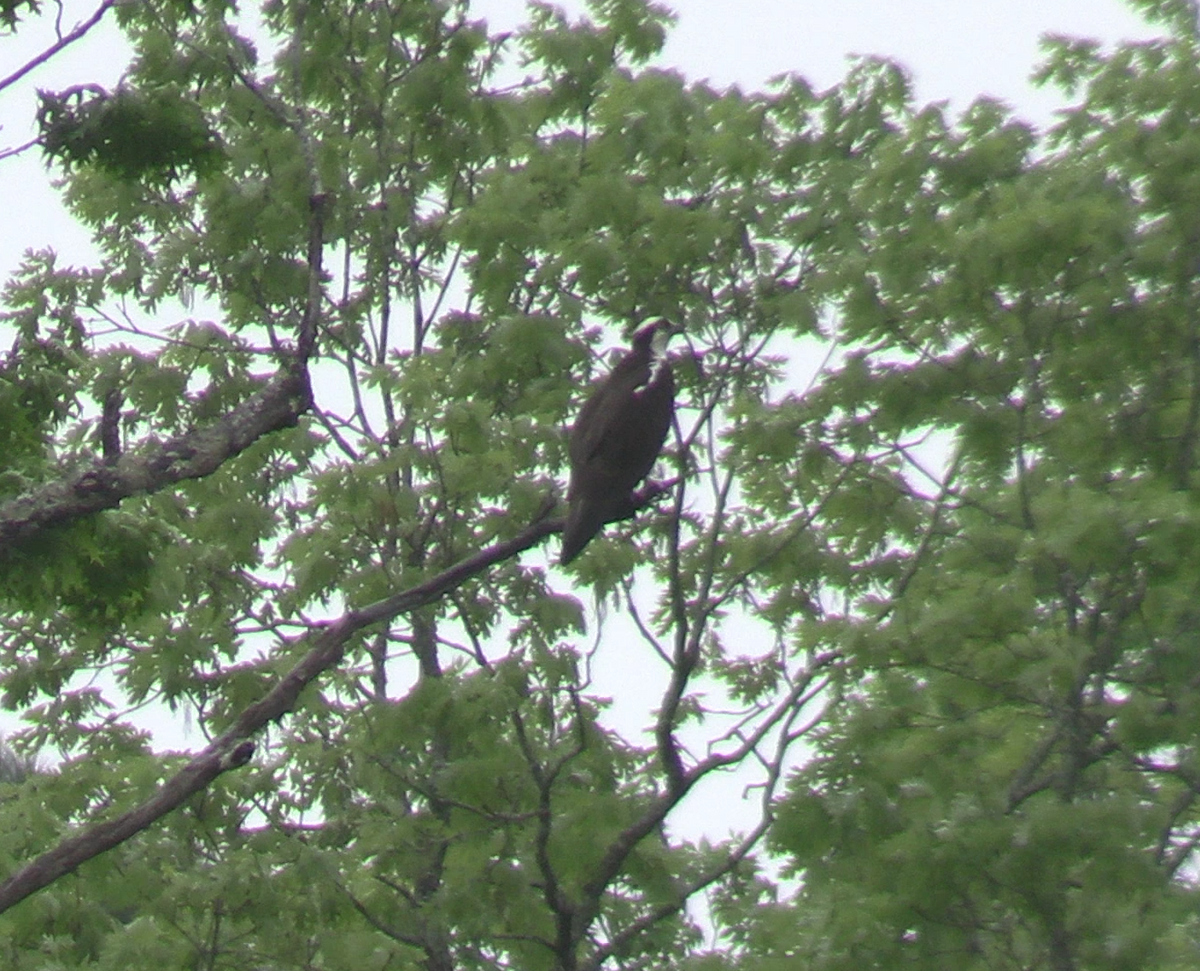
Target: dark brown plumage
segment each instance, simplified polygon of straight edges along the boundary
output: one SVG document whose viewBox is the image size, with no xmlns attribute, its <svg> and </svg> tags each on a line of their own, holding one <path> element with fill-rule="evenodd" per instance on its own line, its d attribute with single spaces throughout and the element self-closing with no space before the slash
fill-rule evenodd
<svg viewBox="0 0 1200 971">
<path fill-rule="evenodd" d="M 636 510 L 631 493 L 654 465 L 670 428 L 674 407 L 674 380 L 665 355 L 666 342 L 677 330 L 664 320 L 639 328 L 628 351 L 582 406 L 571 434 L 569 446 L 571 469 L 568 497 L 569 506 L 560 560 L 563 565 L 570 563 L 607 522 L 631 517 Z"/>
</svg>

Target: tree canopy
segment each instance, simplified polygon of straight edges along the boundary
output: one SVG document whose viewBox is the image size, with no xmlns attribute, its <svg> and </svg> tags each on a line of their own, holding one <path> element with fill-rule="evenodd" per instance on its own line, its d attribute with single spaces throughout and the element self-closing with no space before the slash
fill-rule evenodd
<svg viewBox="0 0 1200 971">
<path fill-rule="evenodd" d="M 1049 37 L 1037 80 L 1063 89 L 1075 105 L 1044 133 L 983 97 L 959 117 L 916 101 L 902 66 L 864 58 L 830 91 L 787 75 L 764 91 L 717 90 L 658 65 L 670 12 L 650 0 L 592 0 L 582 21 L 537 1 L 516 33 L 495 35 L 464 0 L 274 0 L 244 11 L 220 0 L 102 4 L 134 52 L 121 85 L 41 92 L 41 148 L 103 258 L 80 268 L 32 251 L 2 291 L 0 391 L 0 699 L 23 719 L 0 772 L 0 959 L 10 968 L 474 969 L 1187 969 L 1200 953 L 1194 850 L 1200 831 L 1200 26 L 1191 0 L 1138 0 L 1162 38 L 1114 47 Z M 612 347 L 658 316 L 684 325 L 676 420 L 659 468 L 670 489 L 631 521 L 610 525 L 567 570 L 555 567 L 569 423 Z M 152 726 L 191 731 L 189 751 L 164 748 Z M 18 31 L 37 3 L 7 3 L 0 20 Z"/>
</svg>

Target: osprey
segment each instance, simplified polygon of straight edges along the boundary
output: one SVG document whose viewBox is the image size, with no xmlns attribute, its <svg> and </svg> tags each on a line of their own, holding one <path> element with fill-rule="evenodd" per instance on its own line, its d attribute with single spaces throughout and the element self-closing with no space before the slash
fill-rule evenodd
<svg viewBox="0 0 1200 971">
<path fill-rule="evenodd" d="M 679 330 L 664 320 L 640 328 L 633 336 L 632 346 L 582 406 L 569 440 L 570 474 L 567 515 L 560 559 L 562 566 L 571 562 L 607 522 L 632 517 L 637 508 L 631 492 L 653 467 L 670 428 L 674 405 L 674 381 L 665 353 L 668 339 Z"/>
</svg>

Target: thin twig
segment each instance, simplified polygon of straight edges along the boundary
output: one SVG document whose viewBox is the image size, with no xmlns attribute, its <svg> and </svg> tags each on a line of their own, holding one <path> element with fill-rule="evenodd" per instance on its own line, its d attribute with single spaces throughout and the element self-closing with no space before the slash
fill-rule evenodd
<svg viewBox="0 0 1200 971">
<path fill-rule="evenodd" d="M 93 15 L 44 51 L 29 61 L 16 71 L 0 81 L 0 91 L 14 84 L 27 74 L 47 61 L 60 51 L 81 38 L 98 24 L 108 10 L 115 5 L 116 0 L 104 0 Z"/>
</svg>

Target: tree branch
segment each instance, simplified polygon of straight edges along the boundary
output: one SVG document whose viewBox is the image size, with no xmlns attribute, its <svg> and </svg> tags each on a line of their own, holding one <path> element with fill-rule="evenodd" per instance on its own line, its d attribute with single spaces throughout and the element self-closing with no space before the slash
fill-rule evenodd
<svg viewBox="0 0 1200 971">
<path fill-rule="evenodd" d="M 19 68 L 19 69 L 0 81 L 0 91 L 14 84 L 24 76 L 47 61 L 57 53 L 82 37 L 98 24 L 108 10 L 115 4 L 116 0 L 104 0 L 89 19 L 76 26 L 74 30 L 62 37 L 54 44 Z"/>
<path fill-rule="evenodd" d="M 719 862 L 691 880 L 677 886 L 675 896 L 634 920 L 613 937 L 611 941 L 601 947 L 585 962 L 580 967 L 580 971 L 598 971 L 608 959 L 617 955 L 641 934 L 661 921 L 681 912 L 693 896 L 734 870 L 759 842 L 771 824 L 771 818 L 765 815 L 756 827 L 748 834 Z"/>
<path fill-rule="evenodd" d="M 291 711 L 304 688 L 342 659 L 349 640 L 363 629 L 434 601 L 491 566 L 513 556 L 563 528 L 565 522 L 560 518 L 537 520 L 511 539 L 489 546 L 421 584 L 359 610 L 351 611 L 307 636 L 312 646 L 288 673 L 258 701 L 245 708 L 232 726 L 158 789 L 157 793 L 138 807 L 110 821 L 94 824 L 37 858 L 0 884 L 0 913 L 93 858 L 131 838 L 199 792 L 226 771 L 245 765 L 255 748 L 248 739 L 272 721 L 276 721 Z"/>
<path fill-rule="evenodd" d="M 268 433 L 296 425 L 300 416 L 312 407 L 313 397 L 307 364 L 315 348 L 320 309 L 324 224 L 329 197 L 316 193 L 310 196 L 309 240 L 307 245 L 308 287 L 304 312 L 298 331 L 295 352 L 263 388 L 216 421 L 176 436 L 143 455 L 132 451 L 115 459 L 111 453 L 72 477 L 49 482 L 0 506 L 0 556 L 17 543 L 27 541 L 44 529 L 112 508 L 131 495 L 156 492 L 179 481 L 205 477 Z"/>
<path fill-rule="evenodd" d="M 0 553 L 48 528 L 114 507 L 131 495 L 158 491 L 179 481 L 207 476 L 265 435 L 276 430 L 294 426 L 312 401 L 307 373 L 301 367 L 283 371 L 269 380 L 265 387 L 218 420 L 170 439 L 147 454 L 126 453 L 110 466 L 102 458 L 75 476 L 45 484 L 0 506 Z"/>
</svg>

